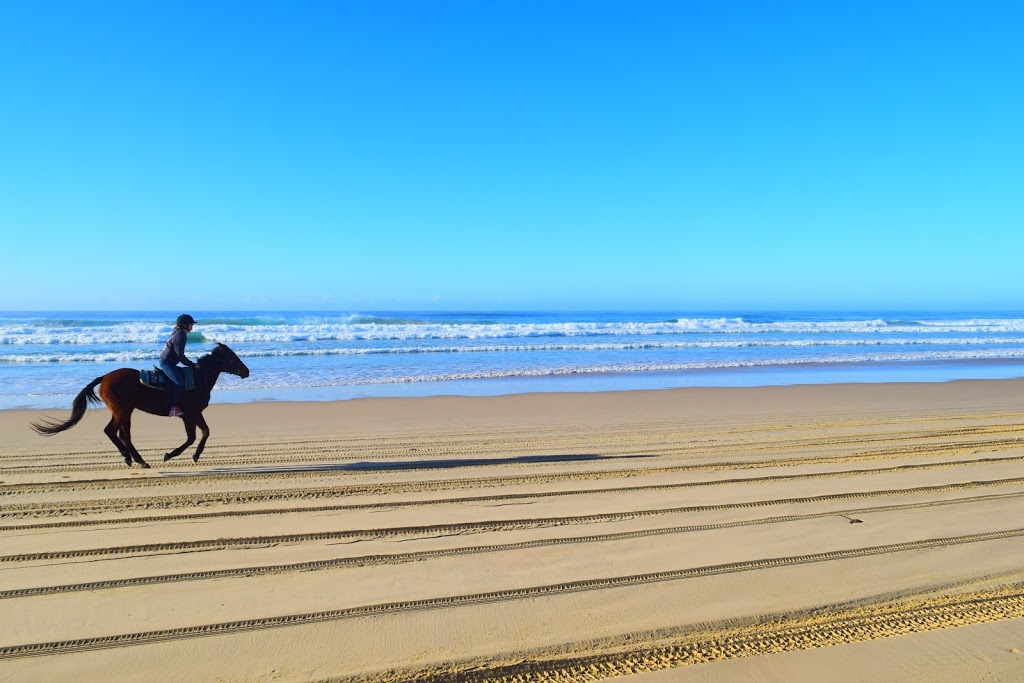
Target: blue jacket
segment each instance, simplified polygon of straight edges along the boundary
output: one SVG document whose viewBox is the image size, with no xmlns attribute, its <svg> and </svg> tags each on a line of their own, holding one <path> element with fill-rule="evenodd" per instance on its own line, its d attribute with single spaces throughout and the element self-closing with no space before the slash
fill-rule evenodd
<svg viewBox="0 0 1024 683">
<path fill-rule="evenodd" d="M 185 357 L 184 352 L 187 341 L 187 334 L 183 329 L 176 328 L 167 341 L 161 353 L 160 358 L 160 362 L 167 362 L 173 365 L 180 363 L 190 367 L 196 364 Z"/>
</svg>

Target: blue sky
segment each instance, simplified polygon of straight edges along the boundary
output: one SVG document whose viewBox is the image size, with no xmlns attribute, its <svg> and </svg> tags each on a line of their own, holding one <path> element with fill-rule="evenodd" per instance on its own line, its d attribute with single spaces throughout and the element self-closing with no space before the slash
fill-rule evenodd
<svg viewBox="0 0 1024 683">
<path fill-rule="evenodd" d="M 0 309 L 317 309 L 349 311 L 495 309 L 1021 309 L 1024 227 L 1024 45 L 1019 36 L 1024 4 L 1004 2 L 306 2 L 304 3 L 0 2 L 0 224 L 4 245 Z"/>
</svg>

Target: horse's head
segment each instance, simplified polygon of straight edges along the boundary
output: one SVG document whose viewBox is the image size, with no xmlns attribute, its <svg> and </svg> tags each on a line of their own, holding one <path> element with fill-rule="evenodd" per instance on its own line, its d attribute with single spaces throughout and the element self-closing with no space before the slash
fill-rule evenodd
<svg viewBox="0 0 1024 683">
<path fill-rule="evenodd" d="M 250 373 L 249 369 L 231 349 L 223 344 L 217 343 L 209 358 L 216 360 L 221 371 L 236 375 L 243 379 L 248 377 Z"/>
</svg>

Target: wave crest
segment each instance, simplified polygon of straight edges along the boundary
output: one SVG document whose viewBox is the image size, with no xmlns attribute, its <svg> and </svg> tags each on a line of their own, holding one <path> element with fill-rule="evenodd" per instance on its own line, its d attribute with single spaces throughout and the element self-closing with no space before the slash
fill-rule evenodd
<svg viewBox="0 0 1024 683">
<path fill-rule="evenodd" d="M 1024 318 L 919 321 L 888 321 L 881 319 L 853 321 L 788 321 L 752 322 L 739 318 L 682 318 L 661 322 L 587 322 L 505 323 L 489 321 L 473 322 L 444 322 L 370 316 L 354 316 L 346 322 L 327 322 L 282 324 L 276 321 L 262 321 L 255 325 L 246 319 L 212 319 L 190 335 L 190 341 L 215 340 L 230 344 L 337 341 L 474 340 L 489 340 L 570 337 L 616 337 L 695 335 L 755 335 L 778 334 L 826 336 L 839 334 L 888 336 L 899 334 L 1003 334 L 1024 333 Z M 174 328 L 167 324 L 141 322 L 57 327 L 22 322 L 0 326 L 0 345 L 60 345 L 161 344 Z"/>
</svg>

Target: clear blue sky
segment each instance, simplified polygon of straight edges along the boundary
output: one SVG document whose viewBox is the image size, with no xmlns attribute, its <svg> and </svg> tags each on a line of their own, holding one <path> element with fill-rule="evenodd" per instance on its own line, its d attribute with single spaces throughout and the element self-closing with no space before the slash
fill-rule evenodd
<svg viewBox="0 0 1024 683">
<path fill-rule="evenodd" d="M 15 0 L 0 3 L 0 309 L 319 309 L 338 310 L 573 309 L 1024 308 L 1024 4 L 1017 2 L 450 2 L 58 2 Z"/>
</svg>

